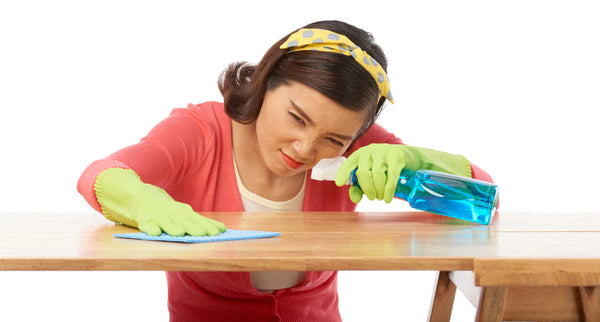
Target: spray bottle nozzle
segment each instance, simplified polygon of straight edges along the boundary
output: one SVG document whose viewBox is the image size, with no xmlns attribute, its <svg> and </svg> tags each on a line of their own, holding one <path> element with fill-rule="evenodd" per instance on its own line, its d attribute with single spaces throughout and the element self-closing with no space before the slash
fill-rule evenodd
<svg viewBox="0 0 600 322">
<path fill-rule="evenodd" d="M 336 174 L 338 170 L 342 164 L 346 159 L 345 157 L 338 157 L 336 158 L 321 159 L 315 166 L 312 170 L 311 175 L 311 179 L 321 181 L 325 180 L 330 181 L 335 181 Z"/>
</svg>

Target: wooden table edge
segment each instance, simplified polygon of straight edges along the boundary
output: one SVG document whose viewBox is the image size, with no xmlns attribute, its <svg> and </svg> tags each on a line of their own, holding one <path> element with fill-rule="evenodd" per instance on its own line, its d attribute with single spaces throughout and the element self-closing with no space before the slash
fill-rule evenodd
<svg viewBox="0 0 600 322">
<path fill-rule="evenodd" d="M 447 257 L 408 257 L 400 258 L 396 257 L 382 258 L 356 257 L 335 258 L 327 257 L 295 258 L 278 258 L 259 257 L 255 258 L 215 258 L 193 259 L 163 258 L 25 258 L 6 258 L 0 259 L 0 271 L 126 271 L 267 271 L 292 270 L 315 271 L 358 271 L 362 270 L 401 271 L 409 271 L 413 270 L 424 271 L 442 271 L 469 270 L 473 269 L 472 259 Z"/>
</svg>

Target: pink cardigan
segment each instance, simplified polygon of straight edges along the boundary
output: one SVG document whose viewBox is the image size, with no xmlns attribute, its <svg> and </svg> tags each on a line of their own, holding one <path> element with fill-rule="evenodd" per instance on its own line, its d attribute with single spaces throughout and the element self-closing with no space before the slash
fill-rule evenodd
<svg viewBox="0 0 600 322">
<path fill-rule="evenodd" d="M 158 124 L 138 143 L 120 150 L 106 158 L 93 162 L 82 174 L 78 183 L 78 190 L 92 207 L 101 212 L 95 196 L 94 183 L 98 174 L 108 168 L 117 167 L 133 169 L 143 181 L 163 188 L 176 200 L 190 204 L 197 212 L 230 211 L 244 211 L 236 181 L 232 158 L 231 131 L 231 119 L 225 114 L 223 103 L 207 102 L 199 105 L 190 105 L 185 109 L 174 109 L 169 117 Z M 167 272 L 171 321 L 341 321 L 338 309 L 337 284 L 337 271 L 307 272 L 305 282 L 298 286 L 268 294 L 257 291 L 251 284 L 249 272 Z M 307 180 L 303 211 L 353 211 L 356 205 L 349 200 L 347 187 L 339 188 L 329 181 Z M 375 123 L 354 145 L 350 153 L 359 147 L 373 143 L 389 143 L 402 144 L 401 140 Z M 491 181 L 490 175 L 471 164 L 473 178 Z"/>
</svg>

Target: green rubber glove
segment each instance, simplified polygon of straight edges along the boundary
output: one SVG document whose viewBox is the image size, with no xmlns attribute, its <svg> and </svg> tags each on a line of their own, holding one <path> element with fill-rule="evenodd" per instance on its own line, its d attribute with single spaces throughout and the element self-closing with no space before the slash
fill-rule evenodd
<svg viewBox="0 0 600 322">
<path fill-rule="evenodd" d="M 94 186 L 97 199 L 106 218 L 115 222 L 138 228 L 149 235 L 156 236 L 164 232 L 173 236 L 182 236 L 187 234 L 195 236 L 216 235 L 226 230 L 225 225 L 217 221 L 200 215 L 194 211 L 190 205 L 176 201 L 164 190 L 153 185 L 142 182 L 137 174 L 132 169 L 109 168 L 98 175 Z"/>
<path fill-rule="evenodd" d="M 358 203 L 362 198 L 363 192 L 370 200 L 379 199 L 388 203 L 392 201 L 400 174 L 403 169 L 414 171 L 425 169 L 443 172 L 467 177 L 471 177 L 470 163 L 464 156 L 423 148 L 392 144 L 372 144 L 360 148 L 349 156 L 336 173 L 336 185 L 342 186 L 348 182 L 352 171 L 356 168 L 356 174 L 360 188 L 354 185 L 350 187 L 349 196 L 354 203 Z"/>
</svg>

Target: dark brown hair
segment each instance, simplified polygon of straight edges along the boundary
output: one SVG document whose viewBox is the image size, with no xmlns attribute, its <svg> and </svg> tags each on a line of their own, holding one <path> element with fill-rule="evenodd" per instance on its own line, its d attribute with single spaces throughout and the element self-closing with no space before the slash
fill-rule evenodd
<svg viewBox="0 0 600 322">
<path fill-rule="evenodd" d="M 291 52 L 279 48 L 289 37 L 291 33 L 272 46 L 257 65 L 241 62 L 231 64 L 219 77 L 219 88 L 224 98 L 225 109 L 227 114 L 233 119 L 242 123 L 250 123 L 256 120 L 260 111 L 266 90 L 274 89 L 279 85 L 291 82 L 298 82 L 312 88 L 341 105 L 354 111 L 363 112 L 366 116 L 366 123 L 357 136 L 363 135 L 377 117 L 386 99 L 382 97 L 378 102 L 379 92 L 377 84 L 370 74 L 350 56 L 335 53 L 312 51 L 301 51 Z M 344 35 L 372 57 L 387 71 L 387 60 L 381 48 L 375 43 L 371 34 L 352 25 L 339 21 L 319 21 L 308 25 L 303 28 L 320 28 Z"/>
</svg>

